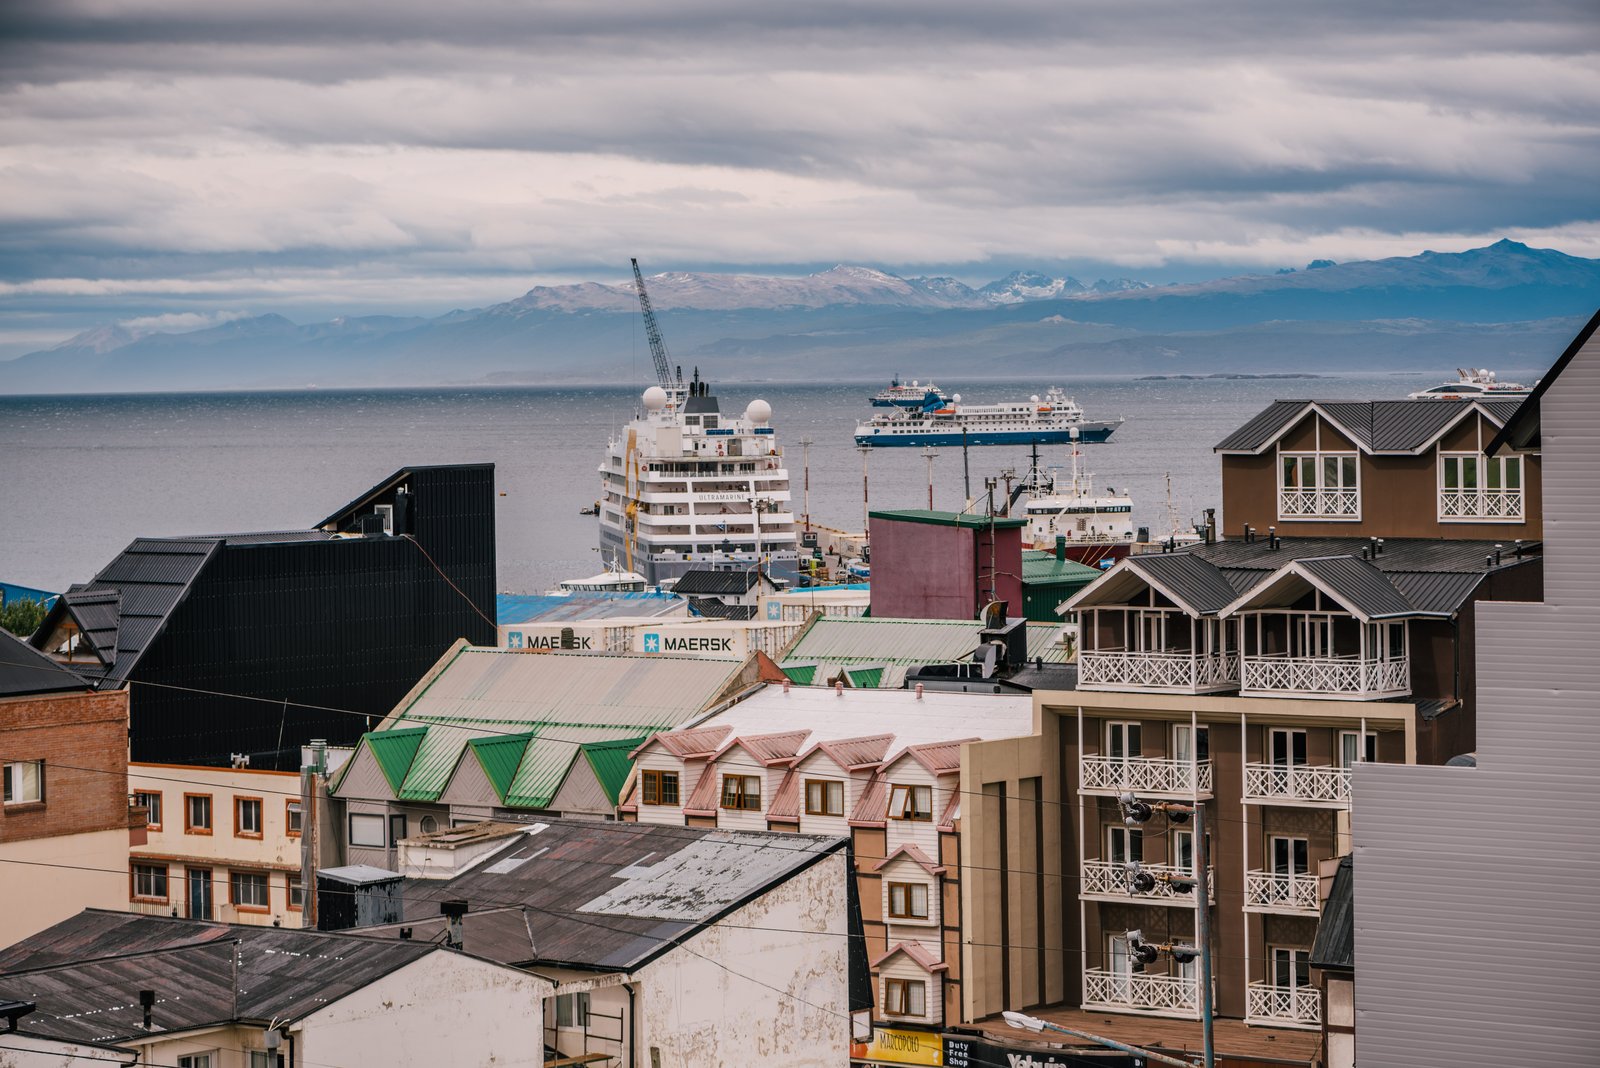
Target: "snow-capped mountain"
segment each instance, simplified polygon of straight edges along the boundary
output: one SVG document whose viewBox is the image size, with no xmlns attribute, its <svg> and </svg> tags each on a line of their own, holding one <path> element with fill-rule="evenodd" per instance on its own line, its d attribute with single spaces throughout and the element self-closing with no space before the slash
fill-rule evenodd
<svg viewBox="0 0 1600 1068">
<path fill-rule="evenodd" d="M 840 265 L 829 270 L 800 277 L 672 272 L 646 276 L 646 287 L 655 308 L 709 310 L 818 308 L 853 304 L 934 308 L 983 307 L 986 301 L 961 282 L 950 278 L 906 278 L 867 267 Z M 614 284 L 589 283 L 536 287 L 515 300 L 489 310 L 494 313 L 517 315 L 531 310 L 590 311 L 636 311 L 637 298 L 632 280 Z"/>
</svg>

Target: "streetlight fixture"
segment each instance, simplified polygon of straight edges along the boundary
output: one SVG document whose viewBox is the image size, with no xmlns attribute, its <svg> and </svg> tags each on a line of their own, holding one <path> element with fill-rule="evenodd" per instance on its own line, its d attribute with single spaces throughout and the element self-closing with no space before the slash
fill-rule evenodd
<svg viewBox="0 0 1600 1068">
<path fill-rule="evenodd" d="M 1146 1058 L 1151 1061 L 1181 1068 L 1194 1068 L 1193 1063 L 1120 1042 L 1109 1038 L 1067 1028 L 1038 1018 L 1012 1011 L 1004 1011 L 1002 1015 L 1006 1023 L 1014 1028 L 1036 1033 L 1048 1030 L 1091 1041 L 1117 1050 Z"/>
</svg>

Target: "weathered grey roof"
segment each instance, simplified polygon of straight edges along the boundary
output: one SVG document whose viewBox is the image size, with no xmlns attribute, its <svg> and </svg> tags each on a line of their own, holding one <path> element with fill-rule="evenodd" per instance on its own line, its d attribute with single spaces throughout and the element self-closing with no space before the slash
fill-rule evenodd
<svg viewBox="0 0 1600 1068">
<path fill-rule="evenodd" d="M 1345 856 L 1340 859 L 1327 900 L 1324 904 L 1310 958 L 1312 967 L 1349 970 L 1354 967 L 1353 857 Z"/>
<path fill-rule="evenodd" d="M 1236 592 L 1221 570 L 1209 561 L 1189 554 L 1172 553 L 1168 554 L 1148 554 L 1127 558 L 1127 566 L 1159 583 L 1200 614 L 1211 615 L 1233 600 Z"/>
<path fill-rule="evenodd" d="M 145 1035 L 138 990 L 153 989 L 157 996 L 152 1022 L 168 1033 L 235 1020 L 294 1021 L 432 952 L 444 952 L 437 946 L 418 942 L 380 941 L 299 929 L 235 925 L 87 910 L 0 952 L 0 998 L 34 1002 L 38 1009 L 23 1020 L 23 1032 L 70 1041 L 105 1043 Z M 234 981 L 235 952 L 238 980 Z"/>
<path fill-rule="evenodd" d="M 1414 615 L 1416 610 L 1380 570 L 1368 562 L 1352 555 L 1301 559 L 1296 566 L 1301 572 L 1337 591 L 1340 601 L 1357 613 L 1370 619 Z"/>
<path fill-rule="evenodd" d="M 802 632 L 784 658 L 783 664 L 820 661 L 843 664 L 870 663 L 909 665 L 965 660 L 978 645 L 982 626 L 978 621 L 903 619 L 868 617 L 818 617 Z"/>
<path fill-rule="evenodd" d="M 825 857 L 846 848 L 846 838 L 584 820 L 552 819 L 529 825 L 528 832 L 461 875 L 449 880 L 408 880 L 403 890 L 405 921 L 417 940 L 427 941 L 440 934 L 439 902 L 452 899 L 467 900 L 471 908 L 463 924 L 465 951 L 520 966 L 541 962 L 610 970 L 634 968 Z M 381 939 L 398 938 L 399 924 L 353 932 Z"/>
<path fill-rule="evenodd" d="M 1345 431 L 1363 451 L 1413 453 L 1429 445 L 1450 426 L 1476 408 L 1497 424 L 1505 424 L 1520 405 L 1520 400 L 1464 400 L 1408 399 L 1367 401 L 1301 400 L 1276 401 L 1213 447 L 1219 452 L 1256 452 L 1269 445 L 1315 407 Z"/>
<path fill-rule="evenodd" d="M 726 604 L 711 597 L 695 597 L 689 599 L 694 613 L 705 618 L 723 619 L 740 621 L 753 619 L 758 609 L 756 605 Z"/>
<path fill-rule="evenodd" d="M 1450 613 L 1460 607 L 1483 580 L 1484 572 L 1402 572 L 1392 571 L 1386 573 L 1389 580 L 1411 605 L 1421 612 L 1436 613 Z"/>
<path fill-rule="evenodd" d="M 691 568 L 672 584 L 672 594 L 683 596 L 721 596 L 745 594 L 759 582 L 758 574 L 754 568 L 731 570 L 719 570 L 708 568 Z"/>
<path fill-rule="evenodd" d="M 1275 550 L 1266 537 L 1253 541 L 1232 540 L 1197 545 L 1184 550 L 1184 554 L 1196 556 L 1224 569 L 1237 568 L 1272 571 L 1293 560 L 1322 556 L 1359 555 L 1372 544 L 1365 538 L 1313 538 L 1281 537 Z M 1495 542 L 1436 539 L 1392 539 L 1384 539 L 1382 550 L 1372 562 L 1382 571 L 1438 572 L 1451 571 L 1480 573 L 1486 570 L 1485 557 L 1493 554 Z M 1518 563 L 1511 543 L 1504 543 L 1502 567 Z M 1524 546 L 1524 559 L 1539 554 L 1541 544 L 1528 541 Z"/>
<path fill-rule="evenodd" d="M 91 688 L 83 679 L 4 630 L 0 630 L 0 697 L 12 697 L 60 692 L 84 691 Z"/>
</svg>

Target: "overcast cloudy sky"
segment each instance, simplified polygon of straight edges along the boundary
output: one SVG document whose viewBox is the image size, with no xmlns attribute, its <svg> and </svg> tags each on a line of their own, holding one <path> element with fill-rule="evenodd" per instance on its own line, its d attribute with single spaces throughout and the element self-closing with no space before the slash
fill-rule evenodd
<svg viewBox="0 0 1600 1068">
<path fill-rule="evenodd" d="M 398 0 L 356 5 L 319 0 L 5 0 L 0 5 L 0 358 L 42 347 L 90 325 L 122 319 L 181 326 L 274 309 L 300 321 L 379 311 L 432 313 L 511 298 L 539 281 L 623 278 L 631 254 L 652 270 L 707 268 L 795 272 L 845 261 L 985 281 L 1020 266 L 1165 280 L 1473 246 L 1504 237 L 1600 257 L 1600 2 L 1186 0 L 829 2 Z"/>
</svg>

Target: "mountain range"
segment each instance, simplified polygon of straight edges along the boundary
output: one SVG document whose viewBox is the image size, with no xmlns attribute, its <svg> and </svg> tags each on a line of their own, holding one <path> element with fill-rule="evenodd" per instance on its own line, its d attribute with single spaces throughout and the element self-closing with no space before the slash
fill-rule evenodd
<svg viewBox="0 0 1600 1068">
<path fill-rule="evenodd" d="M 1301 270 L 1157 287 L 1129 279 L 1083 281 L 1022 270 L 977 288 L 947 277 L 907 277 L 847 264 L 800 278 L 682 272 L 650 276 L 646 284 L 674 359 L 726 380 L 876 378 L 898 369 L 925 376 L 980 372 L 983 376 L 1443 369 L 1469 364 L 1512 370 L 1542 370 L 1600 303 L 1600 261 L 1503 240 L 1481 249 L 1337 264 L 1319 260 Z M 634 285 L 589 283 L 536 287 L 505 303 L 432 317 L 362 316 L 301 325 L 275 314 L 241 318 L 203 329 L 173 334 L 108 325 L 0 365 L 0 392 L 39 392 L 617 381 L 647 364 Z"/>
</svg>

